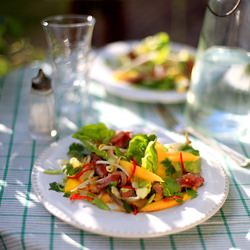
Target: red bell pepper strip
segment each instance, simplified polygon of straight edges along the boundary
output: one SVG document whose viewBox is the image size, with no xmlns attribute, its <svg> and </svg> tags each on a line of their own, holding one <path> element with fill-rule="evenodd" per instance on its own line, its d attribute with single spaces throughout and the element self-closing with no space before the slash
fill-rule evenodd
<svg viewBox="0 0 250 250">
<path fill-rule="evenodd" d="M 135 206 L 133 206 L 133 214 L 136 215 L 138 214 L 138 208 Z"/>
<path fill-rule="evenodd" d="M 133 168 L 129 176 L 128 177 L 127 182 L 130 182 L 135 173 L 137 165 L 136 161 L 133 159 L 132 160 Z"/>
<path fill-rule="evenodd" d="M 92 169 L 92 163 L 89 163 L 84 165 L 82 170 L 74 175 L 70 176 L 67 176 L 67 178 L 71 179 L 75 179 L 79 178 L 82 174 Z"/>
<path fill-rule="evenodd" d="M 184 198 L 182 196 L 174 195 L 175 196 L 170 196 L 163 199 L 163 201 L 167 201 L 166 202 L 170 200 L 174 200 L 172 199 L 177 200 L 181 200 Z"/>
<path fill-rule="evenodd" d="M 70 198 L 69 198 L 71 201 L 76 200 L 82 200 L 93 201 L 94 198 L 89 196 L 81 195 L 78 193 L 70 195 Z"/>
<path fill-rule="evenodd" d="M 186 172 L 184 163 L 183 159 L 182 152 L 180 152 L 180 161 L 182 169 L 182 173 L 185 174 Z"/>
</svg>

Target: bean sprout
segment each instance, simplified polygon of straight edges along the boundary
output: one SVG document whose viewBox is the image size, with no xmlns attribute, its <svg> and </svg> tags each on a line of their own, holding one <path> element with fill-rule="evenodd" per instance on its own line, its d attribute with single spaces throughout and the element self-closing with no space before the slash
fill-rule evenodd
<svg viewBox="0 0 250 250">
<path fill-rule="evenodd" d="M 116 171 L 116 166 L 112 164 L 111 165 L 107 165 L 106 168 L 107 172 L 112 172 Z"/>
</svg>

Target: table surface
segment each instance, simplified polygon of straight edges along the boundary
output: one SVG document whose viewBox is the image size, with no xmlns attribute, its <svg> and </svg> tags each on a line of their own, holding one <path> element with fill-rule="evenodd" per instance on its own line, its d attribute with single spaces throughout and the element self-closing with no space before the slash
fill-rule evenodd
<svg viewBox="0 0 250 250">
<path fill-rule="evenodd" d="M 250 249 L 250 169 L 241 168 L 224 156 L 223 165 L 230 179 L 230 189 L 228 197 L 222 208 L 209 220 L 185 232 L 152 239 L 123 239 L 103 236 L 80 230 L 66 224 L 49 213 L 38 200 L 33 191 L 31 181 L 31 175 L 34 163 L 37 157 L 49 144 L 30 139 L 28 128 L 28 97 L 31 79 L 36 73 L 40 65 L 36 63 L 27 67 L 16 70 L 0 80 L 0 249 L 85 249 L 108 249 L 112 250 L 125 249 L 213 249 Z M 145 126 L 153 124 L 165 128 L 166 124 L 157 111 L 156 104 L 150 104 L 127 101 L 111 95 L 107 94 L 101 85 L 91 82 L 90 87 L 90 94 L 92 106 L 91 119 L 96 122 L 100 121 L 109 123 L 115 126 L 124 125 L 132 126 L 136 125 Z M 168 105 L 168 109 L 177 120 L 183 121 L 184 104 Z M 235 140 L 232 145 L 237 150 L 243 154 L 250 155 L 250 148 Z M 69 132 L 65 130 L 60 134 L 61 138 Z"/>
</svg>

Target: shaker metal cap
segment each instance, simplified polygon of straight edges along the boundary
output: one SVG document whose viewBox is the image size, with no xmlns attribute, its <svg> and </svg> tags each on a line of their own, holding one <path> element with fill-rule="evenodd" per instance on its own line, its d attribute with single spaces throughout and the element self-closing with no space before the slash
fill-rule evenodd
<svg viewBox="0 0 250 250">
<path fill-rule="evenodd" d="M 51 89 L 51 79 L 45 75 L 42 69 L 39 69 L 38 73 L 36 77 L 32 78 L 32 88 L 36 90 L 45 91 Z"/>
</svg>

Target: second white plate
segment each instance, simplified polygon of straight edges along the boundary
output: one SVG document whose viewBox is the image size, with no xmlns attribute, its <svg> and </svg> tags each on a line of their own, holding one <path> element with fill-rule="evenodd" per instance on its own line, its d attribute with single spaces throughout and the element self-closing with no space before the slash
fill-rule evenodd
<svg viewBox="0 0 250 250">
<path fill-rule="evenodd" d="M 179 93 L 175 91 L 161 91 L 137 88 L 128 83 L 124 82 L 120 82 L 116 81 L 113 77 L 113 72 L 111 68 L 107 65 L 106 61 L 117 57 L 128 52 L 138 42 L 134 41 L 128 41 L 126 42 L 118 42 L 112 43 L 107 45 L 99 51 L 96 59 L 93 65 L 91 72 L 91 78 L 104 86 L 107 92 L 122 98 L 134 101 L 152 103 L 166 103 L 164 104 L 173 103 L 180 103 L 186 101 L 186 93 Z M 193 54 L 195 53 L 194 48 L 184 45 L 176 43 L 171 43 L 170 47 L 172 51 L 179 51 L 183 48 Z"/>
</svg>

